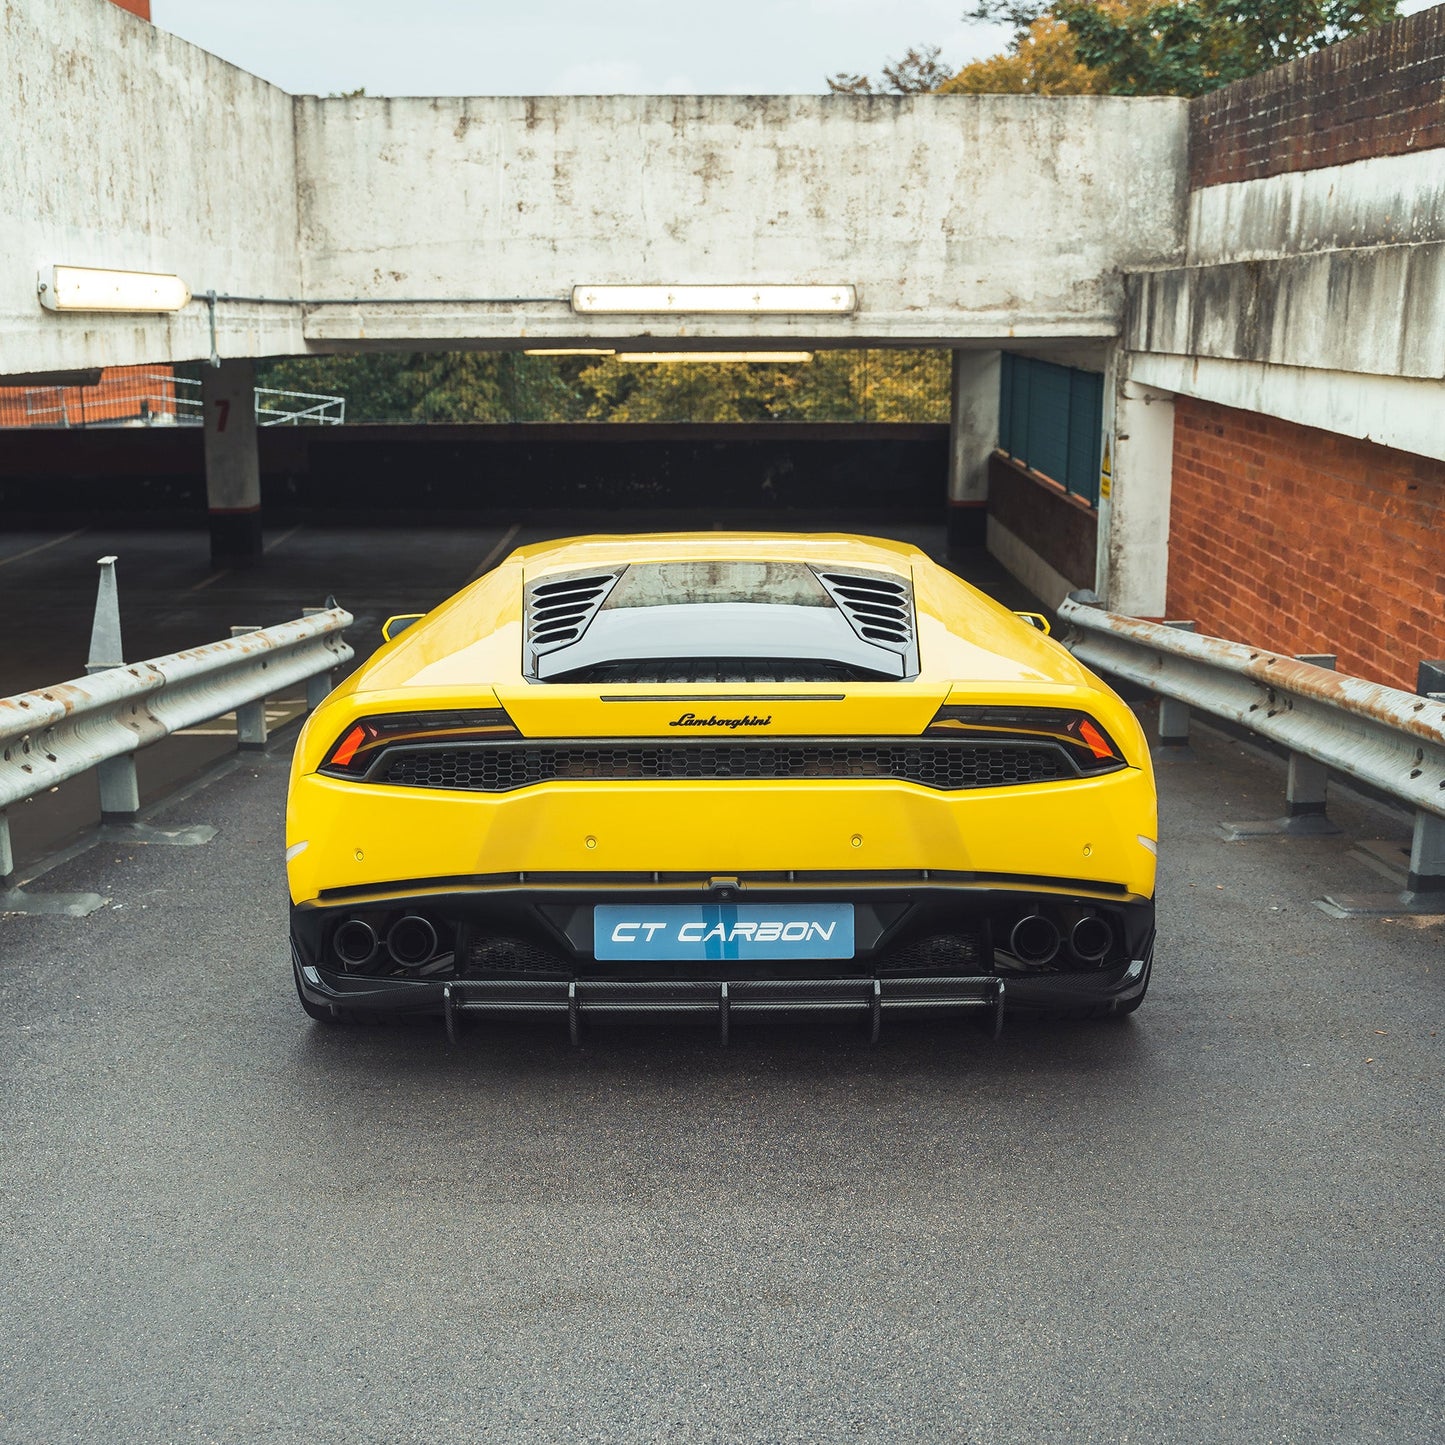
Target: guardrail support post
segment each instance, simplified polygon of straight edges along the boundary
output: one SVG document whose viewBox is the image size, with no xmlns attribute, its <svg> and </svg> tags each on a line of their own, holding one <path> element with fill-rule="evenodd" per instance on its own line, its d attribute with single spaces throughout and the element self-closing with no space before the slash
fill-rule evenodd
<svg viewBox="0 0 1445 1445">
<path fill-rule="evenodd" d="M 102 823 L 124 826 L 135 823 L 140 806 L 135 758 L 133 754 L 127 754 L 100 763 L 96 769 L 99 786 Z"/>
<path fill-rule="evenodd" d="M 1288 766 L 1286 816 L 1271 820 L 1220 823 L 1219 834 L 1227 841 L 1246 841 L 1253 838 L 1272 836 L 1309 837 L 1332 836 L 1342 831 L 1327 816 L 1326 810 L 1329 769 L 1323 764 L 1303 754 L 1290 752 Z M 1298 661 L 1332 670 L 1337 667 L 1337 656 L 1333 654 L 1297 654 Z"/>
<path fill-rule="evenodd" d="M 333 673 L 329 671 L 322 673 L 318 673 L 307 679 L 306 706 L 308 714 L 320 706 L 333 688 Z M 303 616 L 309 616 L 321 613 L 329 609 L 324 608 L 303 608 Z"/>
<path fill-rule="evenodd" d="M 84 917 L 102 907 L 108 900 L 94 893 L 30 894 L 21 885 L 16 872 L 7 814 L 0 809 L 0 912 Z"/>
<path fill-rule="evenodd" d="M 1416 809 L 1403 891 L 1398 893 L 1328 896 L 1316 905 L 1336 917 L 1445 914 L 1445 818 Z M 1395 842 L 1377 841 L 1360 843 L 1351 854 L 1388 877 L 1399 878 L 1399 859 L 1403 851 Z M 1445 660 L 1420 661 L 1417 672 L 1417 693 L 1435 702 L 1445 702 Z"/>
<path fill-rule="evenodd" d="M 265 704 L 266 700 L 262 698 L 253 702 L 240 705 L 236 710 L 238 747 L 244 750 L 258 750 L 264 748 L 268 740 L 268 729 Z M 263 630 L 255 626 L 234 626 L 230 629 L 232 638 Z"/>
<path fill-rule="evenodd" d="M 1160 696 L 1158 722 L 1158 745 L 1163 748 L 1187 748 L 1189 743 L 1190 723 L 1190 710 L 1188 705 L 1175 699 Z M 1167 621 L 1163 625 L 1181 631 L 1193 632 L 1196 628 L 1195 621 Z"/>
<path fill-rule="evenodd" d="M 1292 818 L 1324 815 L 1326 811 L 1328 767 L 1300 753 L 1290 753 L 1287 787 L 1287 815 Z M 1338 657 L 1334 654 L 1303 654 L 1297 656 L 1297 660 L 1333 671 L 1337 668 Z"/>
<path fill-rule="evenodd" d="M 1416 811 L 1406 886 L 1409 892 L 1445 894 L 1445 818 L 1421 811 Z M 1417 692 L 1433 701 L 1445 701 L 1445 660 L 1422 660 L 1417 667 Z"/>
<path fill-rule="evenodd" d="M 1435 894 L 1445 901 L 1445 818 L 1420 811 L 1416 812 L 1406 886 L 1408 892 L 1415 894 Z"/>
</svg>

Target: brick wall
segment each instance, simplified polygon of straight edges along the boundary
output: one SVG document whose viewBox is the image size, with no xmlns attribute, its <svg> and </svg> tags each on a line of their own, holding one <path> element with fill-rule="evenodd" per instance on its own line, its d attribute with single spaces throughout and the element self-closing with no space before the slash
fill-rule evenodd
<svg viewBox="0 0 1445 1445">
<path fill-rule="evenodd" d="M 1066 494 L 1062 487 L 1039 476 L 997 451 L 990 459 L 988 513 L 1034 551 L 1057 572 L 1079 587 L 1092 588 L 1095 584 L 1097 513 L 1079 499 Z"/>
<path fill-rule="evenodd" d="M 1190 189 L 1340 164 L 1364 158 L 1399 154 L 1445 145 L 1445 4 L 1433 7 L 1194 100 L 1190 107 Z"/>
<path fill-rule="evenodd" d="M 1168 616 L 1196 620 L 1200 631 L 1287 653 L 1337 652 L 1342 671 L 1413 691 L 1418 659 L 1445 657 L 1445 463 L 1292 423 L 1182 397 L 1176 403 Z"/>
</svg>

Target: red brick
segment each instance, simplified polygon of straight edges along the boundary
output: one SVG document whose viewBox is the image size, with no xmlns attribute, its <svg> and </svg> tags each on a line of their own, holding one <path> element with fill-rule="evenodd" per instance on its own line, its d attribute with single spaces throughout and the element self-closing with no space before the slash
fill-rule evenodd
<svg viewBox="0 0 1445 1445">
<path fill-rule="evenodd" d="M 1445 6 L 1438 5 L 1198 98 L 1190 104 L 1190 186 L 1194 188 L 1338 164 L 1369 157 L 1399 154 L 1445 145 Z"/>
<path fill-rule="evenodd" d="M 1285 653 L 1335 651 L 1345 671 L 1413 689 L 1417 659 L 1445 655 L 1445 576 L 1439 571 L 1440 538 L 1445 535 L 1445 463 L 1254 414 L 1181 397 L 1176 406 L 1168 616 L 1195 618 L 1201 630 Z M 1259 456 L 1258 482 L 1240 482 L 1244 454 Z"/>
</svg>

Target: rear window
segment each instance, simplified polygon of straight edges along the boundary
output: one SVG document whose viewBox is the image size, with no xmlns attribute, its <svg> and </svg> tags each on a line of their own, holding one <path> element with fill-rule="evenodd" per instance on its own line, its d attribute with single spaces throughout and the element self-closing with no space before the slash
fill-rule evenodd
<svg viewBox="0 0 1445 1445">
<path fill-rule="evenodd" d="M 737 561 L 715 560 L 631 564 L 603 604 L 603 610 L 694 604 L 733 603 L 825 607 L 833 605 L 823 585 L 806 564 L 782 561 Z"/>
</svg>

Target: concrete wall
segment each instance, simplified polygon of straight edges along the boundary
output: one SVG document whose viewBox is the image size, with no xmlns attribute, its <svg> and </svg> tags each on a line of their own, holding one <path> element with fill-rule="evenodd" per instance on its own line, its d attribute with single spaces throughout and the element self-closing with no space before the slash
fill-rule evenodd
<svg viewBox="0 0 1445 1445">
<path fill-rule="evenodd" d="M 1438 656 L 1445 576 L 1438 562 L 1445 517 L 1445 127 L 1445 7 L 1439 6 L 1191 103 L 1191 192 L 1186 264 L 1131 276 L 1119 399 L 1135 388 L 1171 401 L 1170 437 L 1158 427 L 1156 473 L 1172 481 L 1158 493 L 1151 524 L 1167 533 L 1167 550 L 1154 552 L 1148 609 L 1198 621 L 1201 630 L 1285 652 L 1336 652 L 1343 670 L 1409 688 L 1420 656 Z M 1113 532 L 1100 590 L 1116 560 L 1148 569 L 1147 527 L 1120 535 L 1106 505 L 1100 527 Z M 1134 444 L 1141 429 L 1136 420 L 1116 428 Z"/>
<path fill-rule="evenodd" d="M 102 0 L 12 0 L 0 22 L 11 88 L 0 100 L 0 228 L 7 244 L 0 274 L 0 376 L 206 357 L 211 345 L 203 301 L 174 317 L 51 315 L 36 303 L 35 270 L 54 262 L 180 274 L 195 294 L 358 302 L 317 306 L 224 302 L 217 308 L 221 356 L 284 354 L 339 345 L 483 344 L 645 335 L 848 342 L 1113 337 L 1121 324 L 1124 269 L 1183 258 L 1187 104 L 1175 99 L 976 97 L 592 97 L 326 100 L 288 95 Z M 860 313 L 832 319 L 693 318 L 664 325 L 574 317 L 565 301 L 576 283 L 668 281 L 844 281 L 858 286 Z"/>
<path fill-rule="evenodd" d="M 646 511 L 658 526 L 696 527 L 699 514 L 740 516 L 751 527 L 829 511 L 837 525 L 867 532 L 940 516 L 950 431 L 942 424 L 570 424 L 264 427 L 256 436 L 263 508 L 270 525 L 315 519 L 325 524 L 438 524 L 534 518 L 581 529 L 615 530 L 628 511 Z M 0 447 L 0 516 L 11 527 L 172 523 L 203 525 L 208 507 L 201 427 L 10 431 Z"/>
<path fill-rule="evenodd" d="M 311 311 L 305 333 L 313 340 L 611 337 L 646 335 L 809 339 L 847 341 L 1116 334 L 1122 298 L 1118 268 L 1181 254 L 1183 234 L 1183 102 L 1172 100 L 991 97 L 585 97 L 297 100 L 298 167 L 302 178 L 301 236 L 307 294 L 368 297 L 363 307 Z M 765 320 L 696 317 L 643 327 L 628 317 L 581 321 L 560 304 L 396 306 L 386 296 L 566 297 L 574 284 L 590 282 L 731 282 L 753 280 L 856 283 L 862 308 L 856 317 Z"/>
<path fill-rule="evenodd" d="M 1430 456 L 1445 459 L 1445 389 L 1445 177 L 1445 7 L 1436 7 L 1191 103 L 1191 191 L 1184 266 L 1143 269 L 1129 277 L 1125 336 L 1127 376 L 1141 383 Z"/>
<path fill-rule="evenodd" d="M 296 248 L 296 190 L 289 96 L 103 0 L 16 0 L 0 9 L 0 44 L 6 84 L 0 110 L 0 374 L 32 373 L 201 357 L 210 349 L 206 310 L 199 302 L 173 317 L 59 315 L 41 310 L 36 295 L 36 270 L 55 263 L 180 274 L 195 292 L 210 288 L 244 294 L 295 295 L 299 282 Z M 222 308 L 221 348 L 228 354 L 263 354 L 300 348 L 300 325 L 286 308 Z"/>
</svg>

